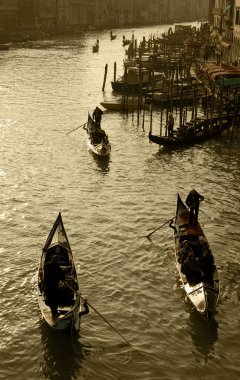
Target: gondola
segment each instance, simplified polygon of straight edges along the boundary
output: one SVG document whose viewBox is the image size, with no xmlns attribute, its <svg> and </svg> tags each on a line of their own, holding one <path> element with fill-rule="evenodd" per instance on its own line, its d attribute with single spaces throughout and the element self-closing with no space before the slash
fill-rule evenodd
<svg viewBox="0 0 240 380">
<path fill-rule="evenodd" d="M 123 111 L 130 110 L 130 111 L 134 109 L 134 110 L 140 108 L 141 104 L 140 100 L 139 99 L 135 97 L 135 98 L 130 97 L 128 98 L 122 99 L 118 99 L 111 101 L 104 101 L 100 103 L 102 105 L 101 106 L 110 111 Z"/>
<path fill-rule="evenodd" d="M 60 212 L 50 232 L 42 251 L 38 271 L 38 299 L 39 305 L 43 319 L 45 320 L 52 329 L 66 333 L 72 333 L 79 330 L 80 325 L 81 299 L 76 269 L 70 245 L 66 234 L 61 215 Z M 45 291 L 44 272 L 45 264 L 52 260 L 53 255 L 57 256 L 60 267 L 64 273 L 65 279 L 63 283 L 58 286 L 56 297 L 58 308 L 57 315 L 53 315 L 49 306 L 46 297 Z"/>
<path fill-rule="evenodd" d="M 11 43 L 0 43 L 0 51 L 5 51 L 10 49 Z"/>
<path fill-rule="evenodd" d="M 131 42 L 131 40 L 125 39 L 123 39 L 122 44 L 124 46 L 126 46 L 130 44 Z"/>
<path fill-rule="evenodd" d="M 99 41 L 98 39 L 94 45 L 93 44 L 92 51 L 94 53 L 99 52 Z"/>
<path fill-rule="evenodd" d="M 115 36 L 112 32 L 111 30 L 110 35 L 111 40 L 112 40 L 116 39 L 117 35 L 116 33 Z"/>
<path fill-rule="evenodd" d="M 157 144 L 161 146 L 167 146 L 171 147 L 182 146 L 187 146 L 211 140 L 221 135 L 222 133 L 230 128 L 232 124 L 232 118 L 228 117 L 221 120 L 216 120 L 212 124 L 210 120 L 204 120 L 196 121 L 195 126 L 193 122 L 191 123 L 187 123 L 180 128 L 175 132 L 173 136 L 163 136 L 153 135 L 150 129 L 149 136 L 149 141 Z"/>
<path fill-rule="evenodd" d="M 148 89 L 150 85 L 149 78 L 149 72 L 146 68 L 142 68 L 140 73 L 139 66 L 131 66 L 133 67 L 128 67 L 127 72 L 123 75 L 118 78 L 118 79 L 111 81 L 112 90 L 119 93 L 123 94 L 128 93 L 138 93 L 141 88 L 143 92 Z M 152 83 L 156 84 L 155 83 L 163 80 L 164 74 L 160 72 L 154 72 L 152 79 Z"/>
<path fill-rule="evenodd" d="M 88 121 L 85 127 L 84 128 L 87 132 L 87 145 L 90 150 L 95 154 L 101 156 L 107 156 L 110 154 L 111 150 L 111 146 L 109 142 L 108 137 L 105 131 L 94 121 L 90 115 L 89 113 L 88 116 Z"/>
<path fill-rule="evenodd" d="M 206 268 L 206 264 L 204 267 L 204 272 L 201 271 L 201 279 L 196 274 L 189 277 L 182 273 L 182 263 L 180 259 L 180 250 L 183 244 L 187 241 L 192 251 L 195 258 L 201 259 L 203 254 L 203 247 L 208 250 L 211 255 L 211 251 L 205 235 L 199 223 L 195 225 L 189 224 L 189 218 L 190 212 L 183 202 L 179 194 L 177 195 L 177 205 L 175 221 L 174 225 L 170 225 L 174 230 L 175 252 L 175 259 L 176 265 L 182 284 L 182 286 L 188 299 L 196 311 L 202 315 L 206 319 L 213 317 L 215 313 L 219 298 L 219 290 L 220 292 L 218 273 L 216 266 L 214 262 Z M 201 269 L 203 271 L 203 259 L 198 262 Z"/>
</svg>

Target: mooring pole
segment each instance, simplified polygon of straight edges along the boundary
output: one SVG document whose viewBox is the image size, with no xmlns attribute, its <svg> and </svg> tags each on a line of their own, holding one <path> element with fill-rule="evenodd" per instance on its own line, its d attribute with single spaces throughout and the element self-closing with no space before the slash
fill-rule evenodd
<svg viewBox="0 0 240 380">
<path fill-rule="evenodd" d="M 105 67 L 104 81 L 103 82 L 102 90 L 104 93 L 105 88 L 106 78 L 107 78 L 108 64 L 106 64 Z"/>
</svg>

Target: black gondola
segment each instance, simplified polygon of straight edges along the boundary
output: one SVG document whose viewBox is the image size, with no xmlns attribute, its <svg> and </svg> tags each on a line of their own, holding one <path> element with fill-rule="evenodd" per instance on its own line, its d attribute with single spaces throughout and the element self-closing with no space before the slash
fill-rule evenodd
<svg viewBox="0 0 240 380">
<path fill-rule="evenodd" d="M 219 299 L 219 282 L 217 269 L 208 243 L 203 231 L 199 223 L 195 225 L 189 224 L 189 218 L 190 212 L 183 202 L 179 194 L 177 195 L 177 205 L 175 221 L 175 225 L 172 226 L 174 230 L 175 252 L 175 259 L 176 265 L 186 296 L 196 310 L 207 319 L 214 315 Z M 195 274 L 190 276 L 187 275 L 182 272 L 182 262 L 180 254 L 181 247 L 186 243 L 190 246 L 195 259 L 200 260 L 199 263 L 201 278 Z M 212 263 L 204 267 L 204 262 L 205 256 L 203 256 L 203 248 L 208 250 L 207 254 L 211 255 L 212 259 Z"/>
</svg>

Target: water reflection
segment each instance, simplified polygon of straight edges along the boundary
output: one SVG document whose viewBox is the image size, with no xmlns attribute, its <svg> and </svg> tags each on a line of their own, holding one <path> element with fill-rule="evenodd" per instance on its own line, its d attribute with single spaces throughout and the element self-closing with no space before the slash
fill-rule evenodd
<svg viewBox="0 0 240 380">
<path fill-rule="evenodd" d="M 93 157 L 93 158 L 97 165 L 97 167 L 104 175 L 108 173 L 110 169 L 109 165 L 110 161 L 110 156 L 99 156 L 95 154 L 92 152 L 90 152 Z"/>
<path fill-rule="evenodd" d="M 79 340 L 79 336 L 69 337 L 65 335 L 52 330 L 49 326 L 42 322 L 41 328 L 42 342 L 43 354 L 42 361 L 40 364 L 40 376 L 47 379 L 54 380 L 65 380 L 76 379 L 78 374 L 82 367 L 82 362 L 87 354 L 87 350 L 81 344 Z"/>
<path fill-rule="evenodd" d="M 193 342 L 198 352 L 204 356 L 205 364 L 214 352 L 214 345 L 218 339 L 218 323 L 214 318 L 208 321 L 204 320 L 201 315 L 197 314 L 194 310 L 190 314 L 189 322 L 190 332 L 189 330 Z"/>
</svg>

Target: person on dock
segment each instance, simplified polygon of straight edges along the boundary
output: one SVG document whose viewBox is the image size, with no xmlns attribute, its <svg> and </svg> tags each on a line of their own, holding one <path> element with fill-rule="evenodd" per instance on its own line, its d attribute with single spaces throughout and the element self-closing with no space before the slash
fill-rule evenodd
<svg viewBox="0 0 240 380">
<path fill-rule="evenodd" d="M 58 288 L 60 281 L 64 282 L 65 278 L 65 275 L 58 262 L 58 256 L 53 254 L 52 259 L 52 260 L 46 263 L 44 269 L 44 277 L 45 289 L 46 303 L 50 308 L 53 316 L 57 316 L 58 300 Z"/>
<path fill-rule="evenodd" d="M 173 114 L 171 112 L 169 115 L 168 122 L 167 126 L 168 134 L 169 137 L 173 137 L 174 120 Z"/>
<path fill-rule="evenodd" d="M 203 50 L 204 48 L 203 53 L 204 62 L 207 63 L 210 55 L 210 49 L 209 45 L 205 44 Z"/>
<path fill-rule="evenodd" d="M 189 224 L 192 224 L 197 225 L 198 221 L 198 216 L 200 201 L 203 201 L 204 199 L 205 198 L 194 189 L 192 189 L 189 193 L 186 199 L 186 203 L 190 210 Z"/>
<path fill-rule="evenodd" d="M 103 115 L 103 111 L 98 107 L 96 107 L 92 115 L 93 119 L 94 120 L 95 120 L 97 126 L 100 128 L 102 116 Z"/>
</svg>

